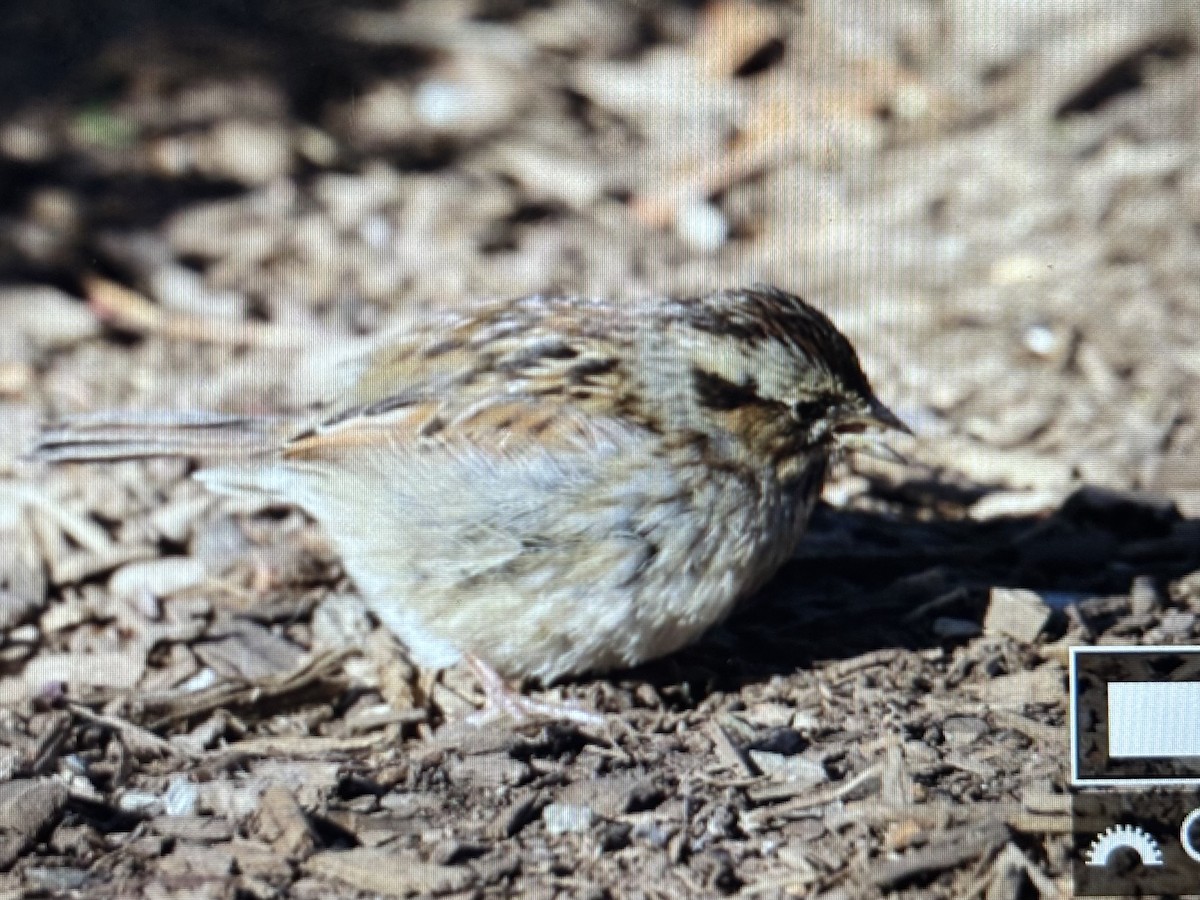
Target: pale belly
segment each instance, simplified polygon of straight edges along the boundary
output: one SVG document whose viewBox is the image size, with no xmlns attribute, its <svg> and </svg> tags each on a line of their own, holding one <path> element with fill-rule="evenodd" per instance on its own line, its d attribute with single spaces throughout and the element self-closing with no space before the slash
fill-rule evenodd
<svg viewBox="0 0 1200 900">
<path fill-rule="evenodd" d="M 711 473 L 690 491 L 665 476 L 631 502 L 626 494 L 577 498 L 575 506 L 548 500 L 544 513 L 503 530 L 493 525 L 421 523 L 419 528 L 396 516 L 389 525 L 358 532 L 333 527 L 345 566 L 375 614 L 407 647 L 421 666 L 444 667 L 456 663 L 464 650 L 474 653 L 505 675 L 533 677 L 545 682 L 570 674 L 627 667 L 668 654 L 692 642 L 731 612 L 738 601 L 759 588 L 793 553 L 819 489 L 819 473 L 789 490 L 767 479 L 716 478 Z M 319 521 L 336 510 L 312 510 Z"/>
</svg>

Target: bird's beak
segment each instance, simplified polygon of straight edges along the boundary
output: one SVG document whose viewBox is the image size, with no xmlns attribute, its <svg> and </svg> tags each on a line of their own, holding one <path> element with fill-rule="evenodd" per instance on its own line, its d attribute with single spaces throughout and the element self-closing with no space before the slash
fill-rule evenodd
<svg viewBox="0 0 1200 900">
<path fill-rule="evenodd" d="M 840 419 L 834 429 L 839 445 L 848 451 L 860 453 L 907 466 L 908 460 L 884 441 L 878 430 L 895 431 L 912 436 L 913 432 L 902 420 L 876 398 L 872 397 L 867 411 L 856 410 L 848 413 Z"/>
<path fill-rule="evenodd" d="M 914 435 L 913 431 L 895 414 L 876 398 L 871 397 L 869 408 L 865 411 L 857 410 L 849 412 L 838 420 L 835 430 L 840 433 L 861 433 L 870 429 L 880 429 L 888 431 L 896 431 L 910 436 Z"/>
<path fill-rule="evenodd" d="M 887 430 L 897 431 L 910 436 L 915 436 L 913 431 L 897 416 L 888 408 L 876 398 L 872 398 L 871 409 L 868 419 L 869 423 Z"/>
</svg>

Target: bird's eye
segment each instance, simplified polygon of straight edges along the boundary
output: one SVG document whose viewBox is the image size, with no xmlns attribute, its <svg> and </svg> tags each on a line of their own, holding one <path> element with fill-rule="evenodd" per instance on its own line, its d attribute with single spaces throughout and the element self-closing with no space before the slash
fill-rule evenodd
<svg viewBox="0 0 1200 900">
<path fill-rule="evenodd" d="M 794 402 L 791 408 L 792 415 L 799 421 L 810 422 L 822 418 L 827 414 L 831 406 L 831 397 L 820 395 L 815 397 Z"/>
</svg>

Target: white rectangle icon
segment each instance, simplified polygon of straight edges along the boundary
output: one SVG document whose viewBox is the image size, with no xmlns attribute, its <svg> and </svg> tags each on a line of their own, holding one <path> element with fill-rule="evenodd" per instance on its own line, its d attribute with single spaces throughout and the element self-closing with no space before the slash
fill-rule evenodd
<svg viewBox="0 0 1200 900">
<path fill-rule="evenodd" d="M 1110 758 L 1164 758 L 1200 756 L 1200 682 L 1110 682 L 1107 686 L 1108 716 L 1108 753 Z"/>
</svg>

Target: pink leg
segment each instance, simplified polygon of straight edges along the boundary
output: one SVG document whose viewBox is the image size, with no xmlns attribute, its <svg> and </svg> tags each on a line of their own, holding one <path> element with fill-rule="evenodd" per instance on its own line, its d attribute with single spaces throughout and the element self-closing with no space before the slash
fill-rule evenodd
<svg viewBox="0 0 1200 900">
<path fill-rule="evenodd" d="M 467 718 L 471 724 L 482 725 L 501 717 L 506 716 L 519 723 L 541 720 L 557 721 L 564 720 L 587 726 L 602 726 L 605 720 L 602 715 L 569 702 L 558 703 L 533 699 L 508 685 L 496 670 L 474 654 L 464 653 L 463 658 L 484 691 L 486 699 L 485 707 Z"/>
</svg>

